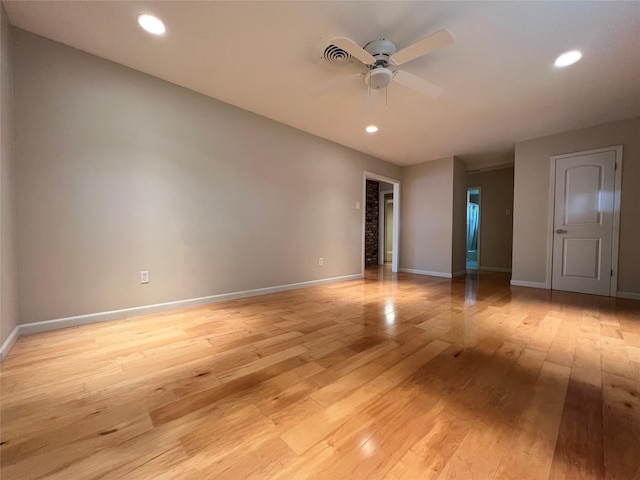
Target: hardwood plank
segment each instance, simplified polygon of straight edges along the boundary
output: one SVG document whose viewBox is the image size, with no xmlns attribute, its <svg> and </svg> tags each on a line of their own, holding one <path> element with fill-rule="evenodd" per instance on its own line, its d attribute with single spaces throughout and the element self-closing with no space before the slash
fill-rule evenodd
<svg viewBox="0 0 640 480">
<path fill-rule="evenodd" d="M 470 430 L 471 426 L 466 418 L 459 418 L 452 414 L 447 413 L 445 406 L 435 419 L 431 427 L 424 436 L 411 447 L 394 466 L 387 477 L 408 480 L 415 478 L 416 472 L 420 472 L 420 479 L 436 479 L 440 477 L 444 469 Z"/>
<path fill-rule="evenodd" d="M 576 338 L 575 331 L 579 324 L 563 318 L 547 354 L 546 361 L 555 363 L 562 366 L 571 367 L 573 360 L 575 349 L 575 344 Z"/>
<path fill-rule="evenodd" d="M 5 454 L 3 449 L 1 458 L 2 480 L 25 480 L 39 478 L 50 475 L 94 454 L 98 451 L 116 446 L 120 443 L 150 430 L 152 426 L 147 415 L 143 415 L 111 426 L 108 430 L 95 431 L 82 437 L 68 437 L 59 443 L 54 442 L 43 445 L 36 450 L 30 450 L 28 457 L 12 457 L 10 450 Z"/>
<path fill-rule="evenodd" d="M 334 430 L 346 421 L 349 415 L 366 402 L 403 381 L 423 365 L 449 346 L 446 342 L 436 340 L 395 365 L 391 368 L 369 382 L 344 399 L 337 402 L 326 408 L 319 414 L 314 415 L 283 434 L 282 437 L 297 454 L 303 453 L 325 436 Z"/>
<path fill-rule="evenodd" d="M 572 369 L 567 391 L 565 405 L 559 427 L 559 431 L 549 478 L 554 479 L 600 479 L 605 477 L 603 434 L 602 387 L 600 370 L 590 370 L 574 367 Z"/>
<path fill-rule="evenodd" d="M 535 349 L 524 349 L 516 344 L 506 344 L 492 357 L 487 369 L 478 373 L 479 378 L 473 385 L 466 387 L 475 393 L 465 397 L 465 401 L 473 399 L 478 402 L 472 405 L 466 404 L 469 412 L 476 413 L 475 418 L 468 420 L 474 427 L 469 432 L 444 468 L 440 478 L 463 478 L 468 477 L 487 478 L 495 474 L 509 445 L 512 429 L 519 415 L 527 408 L 545 353 Z"/>
<path fill-rule="evenodd" d="M 603 412 L 604 444 L 604 457 L 606 477 L 612 479 L 640 478 L 640 422 L 637 417 L 640 410 L 640 389 L 638 383 L 629 377 L 606 373 L 603 373 L 603 395 L 604 399 Z"/>
<path fill-rule="evenodd" d="M 248 363 L 226 374 L 218 375 L 222 382 L 228 382 L 242 377 L 289 359 L 304 354 L 309 350 L 302 346 L 296 346 L 274 354 L 256 360 Z"/>
<path fill-rule="evenodd" d="M 331 460 L 321 468 L 329 478 L 383 478 L 408 450 L 415 443 L 423 436 L 424 430 L 430 427 L 446 406 L 446 402 L 440 396 L 424 390 L 409 378 L 395 388 L 384 393 L 376 402 L 369 405 L 359 411 L 324 440 L 337 451 Z"/>
<path fill-rule="evenodd" d="M 546 361 L 537 381 L 531 403 L 520 417 L 510 440 L 510 445 L 502 459 L 495 478 L 519 480 L 523 478 L 544 479 L 548 478 L 556 442 L 570 374 L 570 369 Z"/>
<path fill-rule="evenodd" d="M 160 425 L 189 414 L 200 409 L 206 408 L 225 398 L 240 394 L 257 386 L 257 385 L 305 363 L 295 359 L 289 359 L 241 378 L 199 392 L 166 405 L 150 411 L 150 415 L 155 425 Z"/>
</svg>

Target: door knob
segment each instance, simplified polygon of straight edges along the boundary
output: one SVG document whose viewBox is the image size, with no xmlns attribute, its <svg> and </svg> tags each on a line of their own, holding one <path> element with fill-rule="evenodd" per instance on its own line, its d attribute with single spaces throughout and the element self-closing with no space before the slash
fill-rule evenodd
<svg viewBox="0 0 640 480">
<path fill-rule="evenodd" d="M 563 234 L 568 233 L 567 230 L 559 229 L 557 229 L 556 232 L 558 234 Z"/>
</svg>

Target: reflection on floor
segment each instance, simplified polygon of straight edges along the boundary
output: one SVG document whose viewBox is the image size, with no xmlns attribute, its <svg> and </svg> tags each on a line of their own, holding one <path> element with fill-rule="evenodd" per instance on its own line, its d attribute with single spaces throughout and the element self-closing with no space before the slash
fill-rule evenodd
<svg viewBox="0 0 640 480">
<path fill-rule="evenodd" d="M 476 270 L 478 267 L 478 261 L 477 254 L 478 254 L 477 250 L 468 250 L 466 256 L 466 269 L 469 270 Z"/>
<path fill-rule="evenodd" d="M 1 479 L 161 479 L 260 478 L 299 479 L 555 478 L 637 479 L 640 471 L 640 302 L 512 287 L 506 274 L 482 273 L 447 279 L 391 272 L 388 266 L 367 269 L 364 279 L 21 337 L 1 369 Z"/>
</svg>

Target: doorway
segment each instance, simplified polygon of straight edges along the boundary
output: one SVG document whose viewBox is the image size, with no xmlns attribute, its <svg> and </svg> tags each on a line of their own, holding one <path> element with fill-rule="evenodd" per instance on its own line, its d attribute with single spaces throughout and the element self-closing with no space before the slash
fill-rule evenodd
<svg viewBox="0 0 640 480">
<path fill-rule="evenodd" d="M 400 181 L 395 179 L 370 172 L 364 172 L 363 179 L 362 240 L 362 272 L 364 276 L 366 258 L 370 256 L 367 247 L 367 221 L 371 219 L 367 212 L 367 183 L 373 181 L 378 183 L 378 194 L 375 200 L 378 207 L 378 215 L 376 220 L 378 233 L 376 244 L 377 264 L 384 264 L 388 258 L 393 272 L 398 272 L 399 264 L 399 240 L 400 200 Z M 381 191 L 391 196 L 385 200 Z M 388 207 L 390 210 L 387 215 L 384 214 Z M 390 255 L 387 254 L 387 246 L 390 250 Z M 388 221 L 384 225 L 385 215 Z M 385 201 L 391 199 L 391 204 Z"/>
<path fill-rule="evenodd" d="M 467 189 L 467 224 L 466 247 L 466 270 L 478 270 L 480 259 L 480 223 L 481 187 L 471 187 Z"/>
<path fill-rule="evenodd" d="M 378 240 L 379 253 L 378 257 L 380 265 L 391 264 L 392 260 L 393 248 L 393 185 L 384 182 L 380 182 L 379 201 L 379 209 L 380 213 L 379 220 L 379 230 L 380 234 Z"/>
<path fill-rule="evenodd" d="M 394 202 L 393 197 L 393 193 L 390 193 L 384 196 L 384 214 L 383 218 L 384 222 L 384 233 L 383 237 L 384 243 L 384 262 L 389 264 L 392 260 L 393 248 L 393 206 Z"/>
<path fill-rule="evenodd" d="M 552 199 L 550 213 L 550 246 L 552 250 L 550 256 L 551 289 L 608 296 L 615 296 L 617 289 L 617 276 L 620 196 L 622 161 L 622 146 L 618 146 L 551 157 L 551 175 L 550 192 Z"/>
</svg>

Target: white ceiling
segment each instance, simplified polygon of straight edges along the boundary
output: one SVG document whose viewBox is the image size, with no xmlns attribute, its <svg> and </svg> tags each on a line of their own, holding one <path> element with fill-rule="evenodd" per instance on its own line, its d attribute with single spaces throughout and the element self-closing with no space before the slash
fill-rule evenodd
<svg viewBox="0 0 640 480">
<path fill-rule="evenodd" d="M 640 2 L 180 2 L 46 2 L 12 1 L 4 3 L 13 25 L 144 72 L 396 164 L 407 165 L 458 154 L 470 160 L 476 154 L 504 156 L 513 150 L 513 142 L 640 115 Z M 445 27 L 456 37 L 454 45 L 403 65 L 403 69 L 441 85 L 446 92 L 436 101 L 393 83 L 388 90 L 388 109 L 382 95 L 367 107 L 367 89 L 363 81 L 355 78 L 321 97 L 317 96 L 328 88 L 365 69 L 360 63 L 342 67 L 329 66 L 320 58 L 325 47 L 334 36 L 349 36 L 362 46 L 372 39 L 389 38 L 401 48 Z M 164 37 L 153 37 L 137 27 L 136 16 L 143 12 L 155 14 L 165 22 L 168 31 Z M 585 58 L 573 67 L 558 70 L 552 66 L 557 55 L 569 49 L 581 49 Z M 376 135 L 365 134 L 364 127 L 373 122 L 381 128 Z"/>
</svg>

